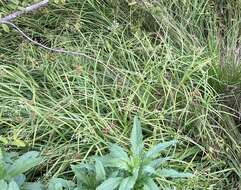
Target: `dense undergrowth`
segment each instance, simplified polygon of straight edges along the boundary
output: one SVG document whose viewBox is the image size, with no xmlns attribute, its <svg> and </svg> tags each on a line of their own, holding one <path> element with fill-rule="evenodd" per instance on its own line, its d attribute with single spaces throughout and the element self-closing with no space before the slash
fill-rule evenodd
<svg viewBox="0 0 241 190">
<path fill-rule="evenodd" d="M 0 46 L 0 141 L 10 151 L 25 152 L 29 150 L 40 151 L 46 162 L 28 173 L 28 181 L 40 180 L 45 182 L 53 177 L 73 178 L 70 165 L 88 160 L 89 156 L 106 154 L 108 143 L 116 143 L 124 147 L 128 145 L 133 117 L 138 115 L 142 123 L 145 147 L 174 139 L 179 141 L 174 153 L 174 160 L 180 160 L 182 167 L 196 175 L 190 180 L 182 181 L 174 180 L 172 185 L 179 189 L 240 189 L 241 159 L 240 141 L 241 137 L 240 124 L 240 93 L 241 89 L 240 66 L 240 16 L 241 2 L 234 0 L 156 1 L 137 1 L 71 0 L 61 4 L 52 4 L 36 13 L 18 18 L 14 22 L 35 40 L 48 46 L 82 52 L 96 59 L 95 61 L 82 57 L 73 56 L 47 51 L 33 45 L 13 30 L 8 33 L 1 29 Z M 170 162 L 170 167 L 178 169 L 176 162 Z M 156 178 L 159 183 L 163 180 Z"/>
</svg>

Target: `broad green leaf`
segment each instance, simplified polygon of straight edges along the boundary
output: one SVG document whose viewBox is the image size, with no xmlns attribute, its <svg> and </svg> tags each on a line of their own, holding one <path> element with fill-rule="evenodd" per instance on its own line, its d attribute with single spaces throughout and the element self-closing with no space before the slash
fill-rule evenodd
<svg viewBox="0 0 241 190">
<path fill-rule="evenodd" d="M 143 168 L 143 173 L 144 171 L 145 175 L 150 175 L 155 173 L 155 168 L 154 168 L 149 165 L 145 165 Z"/>
<path fill-rule="evenodd" d="M 110 172 L 112 173 L 108 176 L 114 178 L 119 176 L 122 171 L 120 170 L 116 170 L 112 172 Z"/>
<path fill-rule="evenodd" d="M 101 181 L 105 180 L 106 176 L 105 170 L 103 165 L 97 158 L 95 162 L 96 177 L 96 181 L 100 182 Z"/>
<path fill-rule="evenodd" d="M 11 181 L 8 186 L 8 190 L 20 190 L 17 184 L 15 183 L 17 182 Z"/>
<path fill-rule="evenodd" d="M 136 182 L 136 177 L 135 176 L 131 176 L 126 178 L 125 178 L 121 181 L 120 185 L 119 190 L 129 190 L 133 189 L 134 186 Z"/>
<path fill-rule="evenodd" d="M 129 168 L 128 163 L 120 159 L 116 158 L 112 158 L 112 159 L 110 158 L 105 164 L 106 167 L 110 167 L 117 168 L 123 170 L 129 170 Z"/>
<path fill-rule="evenodd" d="M 8 190 L 8 185 L 4 180 L 0 180 L 0 184 L 1 190 Z"/>
<path fill-rule="evenodd" d="M 0 147 L 0 160 L 3 160 L 4 158 L 4 151 L 2 147 Z"/>
<path fill-rule="evenodd" d="M 18 154 L 15 152 L 4 152 L 3 150 L 3 155 L 4 155 L 3 159 L 5 163 L 11 163 L 11 165 L 14 161 L 14 159 L 18 157 Z"/>
<path fill-rule="evenodd" d="M 83 184 L 87 184 L 88 180 L 88 177 L 86 171 L 83 171 L 85 170 L 81 167 L 78 167 L 78 165 L 74 166 L 75 165 L 71 165 L 72 170 L 74 173 L 76 177 L 78 186 L 82 186 Z"/>
<path fill-rule="evenodd" d="M 104 165 L 108 164 L 108 162 L 112 159 L 114 158 L 109 154 L 101 156 L 95 156 L 94 155 L 93 160 L 97 159 L 102 162 L 103 165 L 106 166 Z M 94 171 L 94 166 L 93 169 Z"/>
<path fill-rule="evenodd" d="M 59 178 L 54 178 L 52 179 L 51 179 L 49 183 L 48 190 L 71 190 L 73 189 L 75 185 L 70 181 Z"/>
<path fill-rule="evenodd" d="M 153 160 L 148 163 L 148 167 L 149 166 L 156 169 L 157 168 L 161 166 L 159 165 L 161 165 L 167 161 L 170 160 L 170 157 L 166 157 L 164 158 L 160 158 Z"/>
<path fill-rule="evenodd" d="M 85 172 L 81 171 L 77 172 L 79 173 L 75 173 L 76 178 L 77 182 L 78 187 L 79 186 L 86 185 L 88 184 L 89 177 Z"/>
<path fill-rule="evenodd" d="M 23 185 L 23 183 L 24 183 L 26 179 L 25 175 L 22 174 L 17 176 L 14 178 L 14 180 L 17 184 L 19 186 Z"/>
<path fill-rule="evenodd" d="M 139 176 L 139 174 L 141 166 L 138 166 L 134 168 L 132 172 L 132 176 L 133 175 L 135 180 L 137 180 L 137 179 Z"/>
<path fill-rule="evenodd" d="M 7 178 L 7 173 L 4 162 L 2 161 L 4 160 L 0 160 L 0 180 L 5 178 L 6 176 Z"/>
<path fill-rule="evenodd" d="M 159 190 L 158 186 L 156 185 L 153 179 L 149 178 L 147 178 L 147 180 L 145 182 L 143 190 Z"/>
<path fill-rule="evenodd" d="M 24 190 L 44 190 L 45 189 L 43 184 L 39 183 L 25 183 L 21 189 Z"/>
<path fill-rule="evenodd" d="M 113 190 L 118 187 L 120 183 L 123 178 L 119 177 L 115 177 L 117 178 L 110 178 L 106 180 L 100 185 L 98 186 L 96 190 Z"/>
<path fill-rule="evenodd" d="M 129 160 L 129 158 L 127 154 L 123 149 L 123 148 L 119 146 L 116 144 L 111 144 L 110 147 L 110 155 L 113 157 L 121 159 L 127 161 Z"/>
<path fill-rule="evenodd" d="M 158 170 L 157 170 L 156 174 L 161 177 L 165 177 L 176 178 L 183 178 L 192 177 L 193 175 L 194 174 L 183 172 L 179 172 L 173 169 L 160 169 Z"/>
<path fill-rule="evenodd" d="M 9 176 L 14 177 L 23 173 L 27 171 L 37 165 L 43 160 L 41 159 L 43 158 L 39 157 L 39 153 L 34 151 L 30 151 L 19 157 L 10 167 L 8 171 Z"/>
<path fill-rule="evenodd" d="M 63 190 L 64 186 L 63 187 L 62 183 L 58 182 L 59 181 L 50 180 L 48 187 L 48 190 Z"/>
<path fill-rule="evenodd" d="M 147 150 L 145 157 L 146 155 L 146 158 L 155 158 L 160 152 L 160 151 L 164 150 L 168 147 L 172 145 L 174 145 L 178 142 L 175 140 L 171 140 L 173 141 L 163 142 L 165 143 L 160 143 L 151 148 L 148 152 Z"/>
<path fill-rule="evenodd" d="M 143 138 L 142 133 L 141 124 L 137 116 L 135 116 L 134 118 L 133 129 L 132 127 L 131 137 L 130 142 L 131 140 L 131 150 L 133 154 L 133 155 L 138 156 L 140 156 L 142 152 L 143 148 Z"/>
</svg>

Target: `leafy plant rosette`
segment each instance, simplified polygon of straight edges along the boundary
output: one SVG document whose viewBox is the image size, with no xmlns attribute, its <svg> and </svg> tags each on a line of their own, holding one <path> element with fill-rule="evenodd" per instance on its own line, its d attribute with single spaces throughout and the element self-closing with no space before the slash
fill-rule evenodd
<svg viewBox="0 0 241 190">
<path fill-rule="evenodd" d="M 102 184 L 98 186 L 97 190 L 110 189 L 108 190 L 119 188 L 119 190 L 137 189 L 152 190 L 158 190 L 159 188 L 155 182 L 155 177 L 172 178 L 177 178 L 190 177 L 193 175 L 190 173 L 179 172 L 173 169 L 168 168 L 162 168 L 161 165 L 165 162 L 171 158 L 167 157 L 163 158 L 159 156 L 160 152 L 171 146 L 176 144 L 178 142 L 176 140 L 160 143 L 151 148 L 147 151 L 144 151 L 144 146 L 143 139 L 142 130 L 140 122 L 137 117 L 135 117 L 130 139 L 131 150 L 129 155 L 123 148 L 115 144 L 110 146 L 110 153 L 106 157 L 102 158 L 102 162 L 105 167 L 110 168 L 117 174 L 116 177 L 109 178 L 105 180 Z"/>
<path fill-rule="evenodd" d="M 72 170 L 74 171 L 77 181 L 77 187 L 73 190 L 87 190 L 91 189 L 104 190 L 113 190 L 117 189 L 122 190 L 140 189 L 147 190 L 159 190 L 160 188 L 155 181 L 157 177 L 166 179 L 167 182 L 169 178 L 185 178 L 192 177 L 193 174 L 185 172 L 180 172 L 170 168 L 166 168 L 160 167 L 170 159 L 169 157 L 160 157 L 160 152 L 177 143 L 176 140 L 160 143 L 151 148 L 147 151 L 144 151 L 144 146 L 141 126 L 139 121 L 137 117 L 135 117 L 130 140 L 131 147 L 130 150 L 130 154 L 117 144 L 111 144 L 109 147 L 110 153 L 105 156 L 93 157 L 92 163 L 86 164 L 81 163 L 78 165 L 72 166 Z"/>
</svg>

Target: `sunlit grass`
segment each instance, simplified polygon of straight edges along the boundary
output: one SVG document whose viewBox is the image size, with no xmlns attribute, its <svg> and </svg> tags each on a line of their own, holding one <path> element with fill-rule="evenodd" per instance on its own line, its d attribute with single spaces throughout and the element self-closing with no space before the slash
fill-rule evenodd
<svg viewBox="0 0 241 190">
<path fill-rule="evenodd" d="M 90 155 L 105 153 L 108 142 L 116 142 L 126 147 L 133 118 L 137 113 L 142 121 L 146 145 L 152 145 L 164 140 L 179 139 L 182 143 L 176 149 L 174 155 L 184 162 L 179 165 L 175 162 L 169 164 L 173 167 L 192 170 L 196 177 L 186 184 L 175 182 L 179 189 L 183 189 L 184 184 L 186 189 L 224 189 L 238 184 L 241 175 L 239 166 L 240 162 L 240 133 L 237 113 L 240 106 L 237 99 L 240 88 L 240 67 L 232 65 L 232 54 L 229 50 L 225 54 L 228 69 L 220 68 L 220 57 L 222 53 L 218 44 L 227 42 L 229 49 L 236 47 L 237 34 L 232 34 L 240 24 L 238 20 L 232 24 L 227 34 L 228 38 L 218 38 L 220 27 L 216 24 L 218 15 L 212 8 L 215 4 L 205 0 L 193 3 L 183 3 L 179 1 L 167 2 L 154 6 L 150 4 L 128 6 L 124 1 L 120 7 L 116 1 L 106 2 L 90 0 L 79 2 L 73 0 L 63 5 L 53 6 L 38 13 L 17 20 L 16 24 L 33 37 L 53 47 L 59 47 L 74 51 L 88 52 L 103 64 L 80 57 L 75 57 L 46 51 L 32 45 L 23 39 L 14 31 L 2 34 L 0 42 L 0 117 L 1 135 L 11 140 L 15 137 L 25 142 L 26 146 L 18 149 L 24 151 L 28 149 L 40 150 L 47 160 L 45 165 L 40 168 L 46 174 L 45 179 L 67 173 L 70 164 L 86 159 Z M 238 19 L 240 13 L 235 12 Z"/>
</svg>

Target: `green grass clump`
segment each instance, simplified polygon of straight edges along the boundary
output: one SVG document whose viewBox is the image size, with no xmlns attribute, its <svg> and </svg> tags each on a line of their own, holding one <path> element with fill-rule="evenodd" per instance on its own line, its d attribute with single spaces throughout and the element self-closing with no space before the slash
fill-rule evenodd
<svg viewBox="0 0 241 190">
<path fill-rule="evenodd" d="M 12 29 L 8 34 L 1 29 L 0 46 L 0 119 L 1 141 L 12 150 L 18 144 L 18 151 L 39 150 L 47 159 L 44 165 L 28 176 L 29 179 L 40 178 L 45 181 L 52 177 L 69 177 L 70 165 L 85 160 L 90 156 L 105 154 L 108 143 L 116 143 L 124 147 L 128 145 L 130 129 L 133 116 L 138 114 L 143 124 L 144 146 L 148 147 L 172 139 L 178 139 L 182 143 L 175 147 L 174 160 L 180 160 L 198 176 L 189 182 L 175 181 L 176 189 L 216 189 L 237 188 L 240 184 L 241 171 L 240 166 L 240 92 L 241 88 L 240 73 L 240 2 L 234 0 L 164 1 L 140 1 L 70 0 L 63 4 L 53 4 L 33 14 L 28 15 L 13 21 L 34 39 L 48 46 L 81 52 L 95 58 L 96 62 L 80 56 L 72 56 L 46 51 L 28 42 Z M 169 167 L 179 168 L 176 162 L 171 162 Z"/>
</svg>

